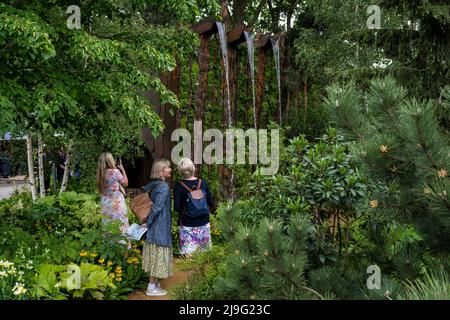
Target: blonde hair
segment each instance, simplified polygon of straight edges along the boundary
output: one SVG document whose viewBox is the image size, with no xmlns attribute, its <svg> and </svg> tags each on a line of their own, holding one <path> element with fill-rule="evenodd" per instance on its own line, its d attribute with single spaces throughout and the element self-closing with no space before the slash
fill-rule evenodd
<svg viewBox="0 0 450 320">
<path fill-rule="evenodd" d="M 97 188 L 100 193 L 104 193 L 105 185 L 105 180 L 106 170 L 108 169 L 112 169 L 116 168 L 115 165 L 115 161 L 111 153 L 107 152 L 101 154 L 99 158 L 97 170 L 96 179 Z"/>
<path fill-rule="evenodd" d="M 195 166 L 191 159 L 187 158 L 182 158 L 179 163 L 177 167 L 180 174 L 183 178 L 188 178 L 194 176 L 195 170 Z"/>
<path fill-rule="evenodd" d="M 159 179 L 163 178 L 163 173 L 165 169 L 166 168 L 171 166 L 171 162 L 169 160 L 162 158 L 155 160 L 152 166 L 150 179 Z"/>
</svg>

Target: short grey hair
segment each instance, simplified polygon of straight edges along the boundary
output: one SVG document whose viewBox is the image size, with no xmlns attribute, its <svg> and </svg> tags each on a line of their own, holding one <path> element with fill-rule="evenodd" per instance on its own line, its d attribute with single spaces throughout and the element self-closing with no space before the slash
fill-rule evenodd
<svg viewBox="0 0 450 320">
<path fill-rule="evenodd" d="M 183 178 L 188 178 L 194 175 L 195 171 L 195 166 L 191 159 L 187 158 L 182 158 L 178 164 L 178 166 L 177 167 L 180 174 Z"/>
</svg>

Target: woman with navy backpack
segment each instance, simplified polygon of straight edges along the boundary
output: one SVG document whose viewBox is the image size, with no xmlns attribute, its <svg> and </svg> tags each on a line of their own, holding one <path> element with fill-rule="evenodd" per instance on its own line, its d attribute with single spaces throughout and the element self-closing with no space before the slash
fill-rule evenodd
<svg viewBox="0 0 450 320">
<path fill-rule="evenodd" d="M 199 248 L 202 251 L 209 249 L 211 246 L 211 239 L 209 217 L 210 212 L 214 211 L 215 205 L 211 192 L 206 181 L 198 178 L 194 176 L 195 166 L 189 158 L 182 158 L 178 165 L 178 170 L 182 178 L 174 187 L 174 210 L 180 214 L 178 222 L 179 226 L 180 252 L 188 257 Z"/>
</svg>

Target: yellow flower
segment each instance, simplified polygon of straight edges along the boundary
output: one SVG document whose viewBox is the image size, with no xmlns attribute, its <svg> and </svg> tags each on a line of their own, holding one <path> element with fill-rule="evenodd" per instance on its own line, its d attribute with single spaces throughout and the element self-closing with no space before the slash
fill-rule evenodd
<svg viewBox="0 0 450 320">
<path fill-rule="evenodd" d="M 121 282 L 122 280 L 122 279 L 119 275 L 116 279 L 116 281 Z"/>
<path fill-rule="evenodd" d="M 114 279 L 115 275 L 114 273 L 110 273 L 109 276 L 111 279 Z"/>
<path fill-rule="evenodd" d="M 377 208 L 378 206 L 378 202 L 377 200 L 374 200 L 370 201 L 370 207 L 373 208 Z"/>
<path fill-rule="evenodd" d="M 111 261 L 108 261 L 107 264 L 108 268 L 109 267 L 113 264 Z"/>
<path fill-rule="evenodd" d="M 97 253 L 93 252 L 95 253 L 91 253 L 90 256 L 92 257 L 96 257 L 97 255 Z"/>
<path fill-rule="evenodd" d="M 104 258 L 101 258 L 97 261 L 102 264 L 103 264 L 105 260 Z"/>
<path fill-rule="evenodd" d="M 86 251 L 81 251 L 79 255 L 82 257 L 85 256 L 89 255 L 88 254 L 88 252 Z"/>
<path fill-rule="evenodd" d="M 130 258 L 128 258 L 127 261 L 128 264 L 135 264 L 138 260 L 134 257 Z"/>
<path fill-rule="evenodd" d="M 445 169 L 441 169 L 437 172 L 437 176 L 440 178 L 442 178 L 447 177 L 448 173 Z"/>
<path fill-rule="evenodd" d="M 118 276 L 122 274 L 122 270 L 116 270 L 116 273 Z"/>
<path fill-rule="evenodd" d="M 380 151 L 380 152 L 385 153 L 389 152 L 388 151 L 388 147 L 384 145 L 382 145 L 379 147 Z"/>
</svg>

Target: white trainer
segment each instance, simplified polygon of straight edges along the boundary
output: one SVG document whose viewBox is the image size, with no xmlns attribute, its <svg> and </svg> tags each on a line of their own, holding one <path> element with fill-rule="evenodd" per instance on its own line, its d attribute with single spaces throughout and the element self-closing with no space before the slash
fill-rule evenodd
<svg viewBox="0 0 450 320">
<path fill-rule="evenodd" d="M 161 288 L 157 287 L 156 287 L 152 290 L 146 290 L 146 295 L 149 296 L 162 296 L 167 295 L 167 291 Z"/>
</svg>

